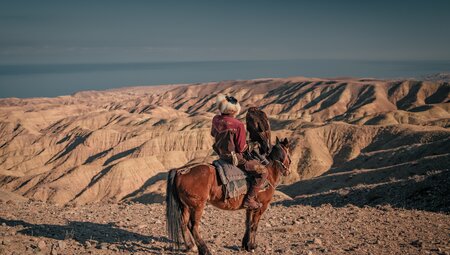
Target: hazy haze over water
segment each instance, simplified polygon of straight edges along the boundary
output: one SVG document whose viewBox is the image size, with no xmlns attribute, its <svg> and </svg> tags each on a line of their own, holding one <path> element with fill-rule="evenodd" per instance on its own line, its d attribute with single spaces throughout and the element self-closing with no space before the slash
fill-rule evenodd
<svg viewBox="0 0 450 255">
<path fill-rule="evenodd" d="M 0 97 L 38 97 L 43 96 L 47 97 L 70 94 L 82 90 L 98 90 L 128 86 L 202 82 L 226 80 L 297 76 L 316 77 L 324 78 L 329 77 L 344 77 L 403 78 L 419 77 L 422 75 L 450 70 L 450 61 L 361 61 L 339 60 L 282 60 L 278 61 L 220 61 L 186 62 L 136 63 L 108 64 L 73 64 L 31 65 L 0 65 Z"/>
</svg>

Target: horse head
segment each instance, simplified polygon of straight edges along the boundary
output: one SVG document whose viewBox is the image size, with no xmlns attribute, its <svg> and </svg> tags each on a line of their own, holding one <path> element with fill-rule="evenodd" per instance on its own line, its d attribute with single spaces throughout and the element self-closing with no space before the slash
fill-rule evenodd
<svg viewBox="0 0 450 255">
<path fill-rule="evenodd" d="M 287 138 L 284 138 L 284 139 L 280 141 L 278 137 L 276 137 L 276 142 L 271 151 L 269 155 L 269 158 L 273 161 L 275 166 L 276 166 L 276 169 L 280 171 L 283 176 L 288 176 L 290 173 L 289 166 L 290 168 L 291 161 L 289 149 L 290 144 Z"/>
</svg>

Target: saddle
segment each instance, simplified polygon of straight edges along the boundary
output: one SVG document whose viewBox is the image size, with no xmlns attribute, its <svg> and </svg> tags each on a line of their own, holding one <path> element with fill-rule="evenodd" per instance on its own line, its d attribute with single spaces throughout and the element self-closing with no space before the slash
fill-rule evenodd
<svg viewBox="0 0 450 255">
<path fill-rule="evenodd" d="M 215 168 L 220 181 L 222 184 L 223 190 L 225 194 L 225 199 L 234 198 L 247 193 L 250 183 L 252 177 L 241 169 L 225 160 L 220 159 L 213 161 L 213 165 Z M 266 190 L 270 183 L 266 180 L 262 186 L 260 192 Z"/>
</svg>

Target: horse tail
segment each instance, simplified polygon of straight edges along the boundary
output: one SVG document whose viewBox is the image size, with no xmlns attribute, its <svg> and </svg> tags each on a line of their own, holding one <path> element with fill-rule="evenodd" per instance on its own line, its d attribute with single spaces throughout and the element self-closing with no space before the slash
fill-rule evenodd
<svg viewBox="0 0 450 255">
<path fill-rule="evenodd" d="M 168 235 L 169 239 L 173 241 L 177 248 L 180 248 L 183 240 L 182 233 L 182 208 L 183 206 L 179 198 L 178 193 L 175 182 L 176 174 L 177 172 L 175 168 L 169 171 L 167 180 L 166 193 L 166 223 Z"/>
</svg>

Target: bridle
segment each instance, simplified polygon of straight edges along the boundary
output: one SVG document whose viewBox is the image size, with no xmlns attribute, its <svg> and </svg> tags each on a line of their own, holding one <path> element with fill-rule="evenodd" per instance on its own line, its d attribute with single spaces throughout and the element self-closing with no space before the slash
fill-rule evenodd
<svg viewBox="0 0 450 255">
<path fill-rule="evenodd" d="M 290 171 L 288 166 L 286 166 L 286 164 L 280 160 L 276 159 L 278 160 L 274 160 L 277 164 L 281 166 L 282 171 L 281 172 L 283 176 L 285 176 L 289 175 Z M 285 149 L 281 146 L 279 146 L 283 152 L 284 156 L 285 154 L 285 159 L 287 155 L 287 159 L 291 162 L 291 159 L 289 154 L 286 149 Z"/>
<path fill-rule="evenodd" d="M 278 167 L 276 167 L 277 171 L 280 171 L 283 176 L 286 176 L 290 174 L 290 172 L 289 167 L 280 160 L 276 159 L 272 159 L 273 164 L 276 164 L 280 166 L 281 170 L 278 170 Z M 289 162 L 291 162 L 291 159 L 289 154 L 282 146 L 278 146 L 282 151 L 286 159 L 286 155 Z M 271 183 L 269 180 L 268 183 L 271 187 L 275 189 L 278 184 L 276 183 Z M 275 146 L 271 148 L 273 149 Z"/>
</svg>

